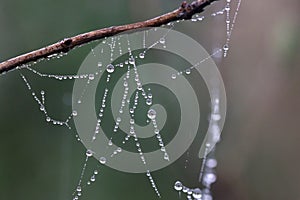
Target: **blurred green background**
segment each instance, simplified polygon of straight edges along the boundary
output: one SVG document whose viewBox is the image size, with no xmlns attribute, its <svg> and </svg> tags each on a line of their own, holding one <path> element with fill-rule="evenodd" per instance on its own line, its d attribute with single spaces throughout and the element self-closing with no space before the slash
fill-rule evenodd
<svg viewBox="0 0 300 200">
<path fill-rule="evenodd" d="M 219 66 L 225 84 L 228 101 L 228 112 L 224 129 L 222 133 L 222 141 L 218 146 L 216 153 L 219 163 L 217 169 L 218 179 L 212 188 L 215 199 L 230 200 L 300 199 L 300 180 L 298 155 L 300 150 L 300 135 L 298 130 L 300 107 L 299 72 L 300 58 L 299 54 L 300 36 L 300 2 L 296 0 L 278 1 L 280 0 L 250 1 L 243 0 L 235 29 L 233 33 L 229 55 Z M 46 123 L 44 117 L 17 72 L 12 72 L 0 77 L 0 157 L 0 200 L 29 199 L 70 199 L 78 181 L 84 160 L 85 149 L 81 143 L 77 142 L 72 131 Z M 76 1 L 31 0 L 23 1 L 0 0 L 0 61 L 36 49 L 64 38 L 95 29 L 145 20 L 172 10 L 180 5 L 180 0 L 117 0 L 103 1 L 89 0 L 84 2 Z M 144 174 L 125 174 L 105 167 L 101 167 L 95 184 L 85 189 L 81 199 L 157 199 L 148 181 Z M 67 118 L 71 111 L 71 101 L 72 81 L 61 82 L 44 79 L 26 72 L 27 77 L 35 90 L 46 90 L 46 105 L 54 118 L 63 119 Z M 197 177 L 200 161 L 196 158 L 189 158 L 190 170 L 184 170 L 185 155 L 174 164 L 158 172 L 153 173 L 164 199 L 176 199 L 178 195 L 172 187 L 175 180 L 182 179 L 192 186 L 197 186 Z M 180 30 L 198 41 L 209 50 L 216 45 L 220 45 L 224 39 L 224 23 L 211 18 L 201 23 L 186 22 L 179 25 Z M 82 61 L 95 43 L 77 49 L 60 59 L 40 63 L 34 67 L 42 72 L 53 74 L 75 74 Z M 93 159 L 88 165 L 87 177 L 97 164 Z M 217 3 L 207 9 L 207 13 L 218 10 L 222 7 Z"/>
</svg>

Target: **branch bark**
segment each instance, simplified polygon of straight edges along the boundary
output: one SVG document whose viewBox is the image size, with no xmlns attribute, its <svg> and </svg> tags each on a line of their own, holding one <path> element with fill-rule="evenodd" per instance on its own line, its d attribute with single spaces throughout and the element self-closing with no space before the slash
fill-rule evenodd
<svg viewBox="0 0 300 200">
<path fill-rule="evenodd" d="M 173 11 L 155 18 L 144 21 L 126 25 L 116 26 L 100 29 L 85 33 L 72 37 L 64 39 L 58 42 L 34 51 L 26 53 L 22 55 L 7 60 L 0 63 L 0 73 L 7 72 L 28 63 L 36 61 L 43 58 L 47 58 L 49 56 L 60 53 L 65 53 L 73 49 L 74 47 L 89 43 L 89 42 L 107 37 L 112 36 L 125 31 L 148 27 L 158 27 L 162 25 L 168 24 L 169 22 L 186 19 L 191 19 L 194 14 L 203 12 L 205 7 L 209 5 L 213 2 L 219 0 L 196 0 L 191 3 L 183 2 L 179 8 Z"/>
</svg>

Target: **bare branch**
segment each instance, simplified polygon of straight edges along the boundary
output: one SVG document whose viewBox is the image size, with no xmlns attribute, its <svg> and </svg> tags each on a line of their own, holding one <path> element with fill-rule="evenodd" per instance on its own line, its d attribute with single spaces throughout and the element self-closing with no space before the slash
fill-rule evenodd
<svg viewBox="0 0 300 200">
<path fill-rule="evenodd" d="M 168 13 L 149 20 L 144 21 L 126 25 L 116 26 L 100 29 L 85 33 L 72 37 L 63 39 L 63 40 L 53 44 L 31 52 L 15 57 L 0 63 L 0 74 L 11 70 L 17 67 L 30 62 L 36 61 L 43 58 L 47 58 L 49 56 L 60 53 L 65 53 L 77 46 L 89 43 L 89 42 L 107 37 L 112 36 L 125 31 L 148 27 L 158 27 L 162 25 L 168 24 L 169 22 L 186 19 L 190 19 L 194 14 L 203 12 L 205 7 L 209 5 L 213 2 L 219 0 L 196 0 L 190 4 L 184 1 L 179 8 L 173 11 Z"/>
</svg>

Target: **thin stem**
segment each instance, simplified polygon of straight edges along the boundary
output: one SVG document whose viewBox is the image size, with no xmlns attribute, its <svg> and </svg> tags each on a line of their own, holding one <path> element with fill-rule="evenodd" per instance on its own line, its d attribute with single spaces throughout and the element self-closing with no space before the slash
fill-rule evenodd
<svg viewBox="0 0 300 200">
<path fill-rule="evenodd" d="M 168 13 L 149 20 L 144 21 L 126 25 L 116 26 L 101 29 L 92 31 L 75 36 L 74 37 L 66 38 L 58 42 L 34 51 L 29 52 L 2 62 L 0 64 L 0 73 L 7 72 L 18 67 L 22 67 L 22 65 L 39 60 L 39 59 L 46 58 L 49 56 L 61 53 L 65 53 L 73 49 L 74 47 L 89 43 L 89 42 L 107 37 L 112 36 L 125 31 L 148 27 L 158 27 L 162 25 L 168 24 L 169 22 L 186 19 L 191 19 L 194 14 L 203 12 L 205 7 L 209 5 L 213 2 L 219 0 L 196 0 L 189 4 L 185 0 L 179 8 L 173 11 Z"/>
</svg>

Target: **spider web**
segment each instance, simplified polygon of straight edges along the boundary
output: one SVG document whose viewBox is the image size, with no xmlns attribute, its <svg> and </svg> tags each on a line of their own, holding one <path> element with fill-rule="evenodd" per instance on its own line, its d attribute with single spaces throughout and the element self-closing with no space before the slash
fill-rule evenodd
<svg viewBox="0 0 300 200">
<path fill-rule="evenodd" d="M 162 131 L 163 127 L 157 120 L 159 117 L 159 107 L 155 109 L 151 107 L 156 103 L 160 96 L 156 95 L 155 86 L 143 85 L 143 77 L 140 76 L 138 65 L 144 62 L 148 58 L 160 53 L 151 51 L 157 46 L 161 46 L 165 49 L 168 44 L 168 36 L 169 32 L 186 21 L 179 21 L 170 23 L 163 27 L 167 30 L 162 34 L 157 34 L 157 40 L 151 41 L 147 41 L 148 35 L 154 33 L 149 30 L 145 30 L 138 32 L 142 39 L 142 46 L 140 51 L 132 51 L 132 41 L 126 33 L 119 36 L 107 38 L 101 42 L 102 45 L 100 49 L 92 48 L 91 53 L 97 60 L 97 70 L 84 73 L 65 75 L 50 74 L 40 72 L 33 67 L 34 63 L 23 66 L 18 70 L 20 75 L 32 97 L 38 106 L 41 113 L 47 123 L 57 126 L 64 127 L 72 132 L 77 141 L 83 143 L 72 122 L 81 113 L 74 109 L 63 119 L 52 115 L 51 110 L 47 105 L 47 90 L 37 90 L 28 77 L 34 75 L 44 79 L 52 79 L 55 81 L 63 82 L 79 80 L 83 83 L 78 97 L 73 103 L 82 105 L 85 101 L 86 93 L 97 77 L 102 76 L 101 85 L 96 96 L 97 106 L 97 122 L 93 128 L 93 133 L 90 139 L 92 143 L 96 141 L 103 127 L 109 127 L 111 134 L 107 134 L 108 141 L 105 148 L 111 152 L 109 157 L 105 156 L 95 157 L 95 153 L 93 149 L 87 149 L 83 161 L 83 165 L 71 199 L 77 200 L 83 198 L 83 193 L 98 180 L 98 176 L 106 170 L 105 166 L 109 160 L 122 154 L 124 150 L 130 149 L 138 154 L 141 162 L 145 169 L 145 176 L 151 186 L 156 197 L 163 197 L 161 188 L 174 188 L 179 194 L 179 196 L 185 195 L 187 199 L 200 199 L 207 200 L 212 199 L 211 186 L 216 180 L 216 174 L 215 169 L 217 165 L 217 161 L 214 155 L 214 149 L 209 155 L 208 153 L 210 146 L 206 144 L 204 156 L 200 165 L 196 164 L 194 168 L 189 164 L 193 158 L 193 150 L 188 150 L 184 158 L 178 161 L 185 163 L 183 165 L 185 170 L 195 170 L 198 176 L 195 180 L 200 182 L 198 187 L 194 188 L 190 187 L 183 183 L 188 181 L 182 180 L 182 176 L 172 178 L 173 185 L 160 186 L 158 175 L 156 178 L 148 166 L 148 162 L 144 153 L 151 150 L 151 144 L 160 150 L 162 162 L 170 159 L 168 151 L 165 145 L 169 139 Z M 192 76 L 194 69 L 199 67 L 209 59 L 214 58 L 220 62 L 222 58 L 228 57 L 230 41 L 237 17 L 241 2 L 241 0 L 234 2 L 227 0 L 221 9 L 208 15 L 196 15 L 189 21 L 192 23 L 201 23 L 210 18 L 225 21 L 225 41 L 222 46 L 213 48 L 209 56 L 201 59 L 195 64 L 191 66 L 184 65 L 174 73 L 170 74 L 169 77 L 175 81 L 181 76 Z M 109 106 L 107 102 L 112 101 L 113 89 L 110 84 L 114 85 L 120 79 L 123 86 L 121 97 L 117 98 L 118 104 L 114 105 L 118 107 L 118 111 L 111 116 L 113 119 L 111 124 L 106 119 L 107 111 Z M 139 135 L 140 131 L 137 127 L 143 125 L 147 125 L 153 129 L 154 140 L 144 148 L 142 140 Z M 212 120 L 218 121 L 220 119 L 218 95 L 216 92 L 215 102 L 211 105 L 211 112 Z M 63 54 L 49 56 L 48 60 L 56 59 L 65 55 Z M 103 57 L 109 57 L 111 63 L 105 65 L 102 61 Z M 122 117 L 127 110 L 129 113 L 129 118 Z M 127 130 L 125 134 L 117 134 L 123 130 Z M 118 143 L 114 149 L 112 145 Z M 89 165 L 90 161 L 92 163 L 90 168 Z M 215 132 L 219 132 L 218 127 Z"/>
</svg>

